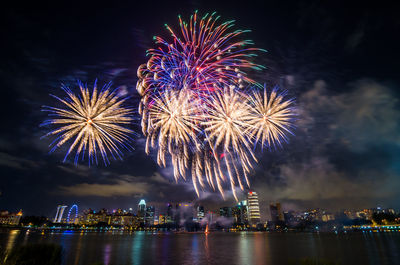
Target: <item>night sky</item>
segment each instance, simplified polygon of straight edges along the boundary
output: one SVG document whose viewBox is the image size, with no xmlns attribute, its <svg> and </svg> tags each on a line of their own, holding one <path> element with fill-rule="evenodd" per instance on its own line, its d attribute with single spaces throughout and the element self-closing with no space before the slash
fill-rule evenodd
<svg viewBox="0 0 400 265">
<path fill-rule="evenodd" d="M 260 73 L 253 73 L 254 78 L 270 87 L 278 85 L 296 99 L 299 114 L 294 135 L 283 148 L 259 154 L 259 162 L 251 178 L 252 188 L 260 194 L 262 212 L 266 212 L 268 202 L 281 201 L 284 209 L 325 208 L 332 210 L 378 206 L 400 208 L 400 108 L 399 104 L 400 66 L 400 26 L 399 7 L 376 2 L 370 5 L 365 2 L 352 6 L 333 1 L 328 5 L 323 1 L 240 1 L 161 1 L 131 1 L 128 5 L 100 4 L 63 3 L 54 1 L 52 5 L 40 6 L 36 3 L 32 6 L 21 5 L 1 10 L 2 56 L 0 70 L 1 89 L 0 172 L 0 209 L 16 211 L 22 208 L 27 215 L 54 215 L 57 204 L 78 204 L 81 208 L 135 208 L 141 197 L 163 209 L 166 202 L 193 201 L 212 209 L 234 204 L 231 195 L 224 201 L 218 192 L 206 190 L 198 200 L 190 182 L 174 183 L 170 168 L 162 169 L 156 165 L 154 155 L 146 157 L 139 122 L 131 127 L 138 133 L 133 144 L 136 150 L 126 154 L 123 161 L 113 161 L 109 167 L 102 165 L 88 167 L 85 161 L 76 167 L 71 161 L 62 164 L 65 148 L 49 155 L 49 139 L 40 139 L 49 129 L 38 126 L 47 116 L 41 109 L 42 105 L 54 105 L 54 100 L 49 94 L 65 96 L 60 88 L 61 82 L 75 89 L 77 78 L 92 85 L 96 77 L 100 85 L 112 80 L 114 87 L 120 87 L 132 96 L 128 104 L 137 109 L 139 96 L 135 89 L 137 67 L 146 61 L 145 50 L 154 47 L 153 35 L 168 36 L 163 24 L 167 23 L 177 30 L 179 13 L 186 20 L 197 8 L 200 14 L 217 11 L 224 21 L 235 19 L 236 28 L 253 30 L 245 36 L 253 40 L 257 47 L 269 50 L 256 59 L 268 68 Z"/>
</svg>

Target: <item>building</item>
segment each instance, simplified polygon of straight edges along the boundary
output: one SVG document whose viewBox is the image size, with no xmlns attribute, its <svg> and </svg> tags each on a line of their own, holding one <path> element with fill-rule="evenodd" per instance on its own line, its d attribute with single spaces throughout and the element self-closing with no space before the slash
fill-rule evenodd
<svg viewBox="0 0 400 265">
<path fill-rule="evenodd" d="M 140 223 L 144 224 L 145 223 L 146 207 L 146 203 L 144 199 L 141 199 L 138 205 L 138 213 L 137 215 L 140 221 Z"/>
<path fill-rule="evenodd" d="M 138 217 L 128 212 L 116 212 L 112 214 L 107 216 L 108 225 L 119 226 L 131 226 L 138 227 L 140 223 L 139 222 Z"/>
<path fill-rule="evenodd" d="M 249 191 L 248 194 L 247 198 L 248 210 L 248 218 L 249 222 L 251 225 L 255 225 L 261 222 L 260 217 L 260 211 L 258 197 L 257 193 L 253 191 Z"/>
<path fill-rule="evenodd" d="M 149 226 L 150 226 L 154 225 L 155 213 L 155 207 L 153 206 L 148 206 L 147 208 L 146 206 L 145 219 L 145 224 Z"/>
<path fill-rule="evenodd" d="M 335 220 L 335 216 L 332 214 L 327 212 L 323 212 L 322 216 L 321 218 L 323 222 L 326 222 Z"/>
<path fill-rule="evenodd" d="M 160 225 L 166 224 L 167 222 L 167 216 L 163 215 L 159 215 L 158 218 L 157 223 Z M 155 219 L 155 223 L 156 225 L 156 221 Z"/>
<path fill-rule="evenodd" d="M 79 223 L 82 225 L 95 225 L 100 223 L 109 224 L 111 223 L 111 220 L 110 215 L 107 214 L 107 210 L 105 209 L 101 209 L 101 210 L 97 212 L 92 210 L 93 209 L 87 209 L 89 210 L 84 210 L 82 215 L 81 215 Z"/>
<path fill-rule="evenodd" d="M 173 218 L 174 217 L 173 210 L 173 205 L 170 203 L 168 203 L 167 206 L 167 212 L 165 218 L 165 222 L 168 223 L 172 223 L 174 221 Z"/>
<path fill-rule="evenodd" d="M 245 200 L 240 202 L 236 205 L 236 206 L 232 208 L 232 215 L 236 224 L 240 224 L 247 225 L 248 223 L 248 212 L 247 201 Z"/>
<path fill-rule="evenodd" d="M 279 202 L 275 204 L 271 203 L 270 204 L 270 209 L 271 221 L 275 223 L 281 222 L 284 221 L 283 215 L 281 209 L 281 204 Z"/>
<path fill-rule="evenodd" d="M 19 225 L 21 217 L 22 217 L 23 214 L 21 209 L 18 213 L 11 213 L 7 211 L 0 211 L 0 225 Z"/>
<path fill-rule="evenodd" d="M 368 220 L 372 220 L 373 214 L 373 210 L 371 209 L 365 209 L 358 211 L 356 214 L 357 218 L 362 219 Z"/>
<path fill-rule="evenodd" d="M 56 223 L 61 223 L 63 220 L 62 219 L 64 212 L 67 207 L 67 205 L 58 205 L 56 215 L 53 222 Z"/>
<path fill-rule="evenodd" d="M 202 220 L 205 216 L 205 211 L 203 206 L 199 205 L 197 208 L 197 221 L 199 222 L 203 221 Z"/>
<path fill-rule="evenodd" d="M 223 207 L 221 208 L 220 209 L 220 215 L 221 217 L 225 217 L 227 218 L 232 217 L 232 208 L 230 207 Z"/>
</svg>

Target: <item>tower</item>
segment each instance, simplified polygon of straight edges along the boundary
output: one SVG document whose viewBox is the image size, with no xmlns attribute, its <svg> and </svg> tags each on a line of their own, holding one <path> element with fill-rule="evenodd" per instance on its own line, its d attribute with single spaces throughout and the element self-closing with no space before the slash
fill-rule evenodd
<svg viewBox="0 0 400 265">
<path fill-rule="evenodd" d="M 144 223 L 145 222 L 146 208 L 146 203 L 144 199 L 141 199 L 138 205 L 138 215 L 140 222 L 140 223 Z"/>
<path fill-rule="evenodd" d="M 65 205 L 58 205 L 56 215 L 53 222 L 56 223 L 61 223 L 62 221 L 63 214 L 65 210 L 68 207 Z"/>
<path fill-rule="evenodd" d="M 258 223 L 260 223 L 260 211 L 258 197 L 257 193 L 253 191 L 250 191 L 249 190 L 247 199 L 248 203 L 248 210 L 249 222 L 251 225 L 255 225 Z"/>
<path fill-rule="evenodd" d="M 276 223 L 284 220 L 281 209 L 281 206 L 279 202 L 278 202 L 275 204 L 271 203 L 270 206 L 270 208 L 271 220 Z"/>
<path fill-rule="evenodd" d="M 205 217 L 205 211 L 203 206 L 199 205 L 197 208 L 197 220 L 200 221 Z"/>
</svg>

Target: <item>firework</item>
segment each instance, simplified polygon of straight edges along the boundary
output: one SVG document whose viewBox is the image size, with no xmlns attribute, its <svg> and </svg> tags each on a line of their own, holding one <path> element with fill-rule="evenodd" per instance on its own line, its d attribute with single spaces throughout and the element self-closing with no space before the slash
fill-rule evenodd
<svg viewBox="0 0 400 265">
<path fill-rule="evenodd" d="M 250 61 L 260 49 L 250 47 L 253 43 L 248 40 L 240 40 L 245 31 L 240 30 L 232 31 L 233 21 L 218 24 L 219 18 L 213 13 L 200 18 L 195 11 L 188 24 L 179 17 L 180 29 L 179 34 L 166 25 L 173 39 L 169 42 L 160 37 L 154 37 L 159 48 L 148 50 L 149 61 L 138 68 L 137 74 L 139 78 L 137 89 L 142 98 L 138 109 L 142 119 L 143 134 L 147 137 L 146 154 L 150 153 L 150 147 L 157 149 L 157 161 L 160 166 L 167 166 L 169 157 L 173 168 L 175 179 L 185 178 L 190 171 L 195 191 L 199 196 L 199 186 L 204 188 L 207 184 L 220 192 L 224 197 L 224 183 L 229 182 L 234 198 L 238 199 L 235 190 L 237 184 L 243 191 L 245 185 L 250 186 L 248 176 L 257 160 L 254 152 L 257 142 L 264 146 L 279 144 L 286 139 L 286 133 L 290 133 L 292 109 L 292 101 L 285 101 L 282 94 L 278 94 L 275 90 L 269 95 L 260 93 L 258 84 L 247 76 L 246 71 L 250 69 L 260 70 L 264 68 Z M 246 183 L 241 183 L 244 177 Z"/>
<path fill-rule="evenodd" d="M 155 147 L 156 142 L 158 147 L 158 152 L 157 161 L 159 165 L 166 166 L 165 156 L 168 152 L 172 157 L 172 162 L 174 166 L 174 174 L 176 181 L 181 176 L 185 178 L 185 171 L 188 165 L 190 147 L 198 148 L 199 144 L 196 135 L 201 129 L 196 125 L 200 119 L 196 114 L 197 110 L 196 102 L 191 100 L 191 91 L 183 90 L 181 91 L 168 91 L 155 96 L 150 108 L 143 116 L 145 117 L 142 121 L 142 125 L 145 135 L 148 135 L 146 146 L 146 153 L 149 153 L 149 146 Z"/>
<path fill-rule="evenodd" d="M 250 170 L 251 166 L 249 156 L 256 160 L 251 148 L 251 144 L 248 140 L 249 138 L 246 134 L 249 122 L 252 119 L 251 112 L 247 103 L 247 98 L 243 93 L 235 91 L 232 89 L 226 89 L 221 93 L 217 93 L 207 102 L 210 107 L 208 108 L 203 116 L 204 121 L 202 123 L 207 141 L 214 154 L 222 154 L 220 155 L 214 155 L 215 164 L 218 169 L 213 171 L 219 173 L 215 176 L 217 181 L 218 187 L 222 194 L 222 191 L 218 180 L 225 180 L 224 174 L 222 174 L 220 159 L 223 165 L 226 170 L 234 197 L 236 198 L 235 190 L 236 178 L 242 190 L 241 176 L 235 164 L 241 165 L 247 183 L 248 183 L 247 174 Z M 234 178 L 233 168 L 236 173 Z"/>
<path fill-rule="evenodd" d="M 293 100 L 291 99 L 285 100 L 285 93 L 279 94 L 276 88 L 268 95 L 267 90 L 264 88 L 263 94 L 258 91 L 253 91 L 249 97 L 250 107 L 252 119 L 249 121 L 249 125 L 246 133 L 254 140 L 254 144 L 260 142 L 262 146 L 270 146 L 268 147 L 279 145 L 280 147 L 283 141 L 287 141 L 287 134 L 293 134 L 291 130 L 293 124 L 292 122 L 295 115 L 295 111 L 293 107 Z"/>
<path fill-rule="evenodd" d="M 86 151 L 88 157 L 89 163 L 97 162 L 97 154 L 100 153 L 105 164 L 109 164 L 108 154 L 115 158 L 122 158 L 122 149 L 132 149 L 129 143 L 131 139 L 129 135 L 134 132 L 124 126 L 129 125 L 133 120 L 132 116 L 133 110 L 123 106 L 127 98 L 120 98 L 117 93 L 117 90 L 110 91 L 110 83 L 106 85 L 99 91 L 95 83 L 91 94 L 87 87 L 78 81 L 80 91 L 80 95 L 76 95 L 67 87 L 63 85 L 62 88 L 68 96 L 62 99 L 53 95 L 64 106 L 59 108 L 55 107 L 44 106 L 43 111 L 49 112 L 50 119 L 45 121 L 42 125 L 50 125 L 55 128 L 44 136 L 56 136 L 55 140 L 50 145 L 51 149 L 51 153 L 61 146 L 70 142 L 69 148 L 64 159 L 65 162 L 70 153 L 76 150 L 74 162 L 77 163 L 80 157 L 84 159 Z"/>
<path fill-rule="evenodd" d="M 242 40 L 240 36 L 249 31 L 243 30 L 231 31 L 234 21 L 218 24 L 219 17 L 215 13 L 207 14 L 201 18 L 195 12 L 187 23 L 179 17 L 180 32 L 176 33 L 170 26 L 165 25 L 173 40 L 169 42 L 160 37 L 154 37 L 155 42 L 160 46 L 156 49 L 149 49 L 146 54 L 151 57 L 146 64 L 141 65 L 138 69 L 138 77 L 137 90 L 142 96 L 157 91 L 188 89 L 192 90 L 203 95 L 227 86 L 243 87 L 245 83 L 255 83 L 252 79 L 248 78 L 244 70 L 249 69 L 259 70 L 264 67 L 251 62 L 252 57 L 256 56 L 255 52 L 262 49 L 248 47 L 254 43 L 250 40 Z"/>
</svg>

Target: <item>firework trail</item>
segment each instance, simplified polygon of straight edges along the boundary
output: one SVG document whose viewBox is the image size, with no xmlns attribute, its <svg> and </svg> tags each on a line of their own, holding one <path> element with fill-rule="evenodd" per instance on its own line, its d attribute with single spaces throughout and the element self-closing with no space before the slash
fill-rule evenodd
<svg viewBox="0 0 400 265">
<path fill-rule="evenodd" d="M 138 78 L 137 89 L 141 96 L 145 96 L 157 91 L 188 89 L 193 90 L 203 95 L 225 87 L 234 85 L 238 87 L 243 87 L 245 83 L 256 83 L 248 77 L 243 70 L 248 69 L 260 70 L 264 67 L 251 62 L 252 58 L 256 56 L 255 52 L 262 50 L 248 46 L 254 43 L 250 40 L 240 40 L 241 35 L 249 31 L 243 30 L 230 31 L 233 26 L 234 21 L 228 21 L 224 23 L 218 24 L 219 17 L 215 13 L 207 14 L 200 19 L 196 11 L 187 24 L 179 15 L 180 33 L 175 33 L 170 26 L 165 25 L 173 40 L 169 42 L 160 37 L 153 37 L 159 48 L 147 50 L 147 55 L 151 57 L 146 64 L 141 65 L 138 69 Z"/>
<path fill-rule="evenodd" d="M 293 119 L 295 115 L 294 100 L 292 99 L 285 100 L 285 93 L 279 93 L 277 88 L 273 89 L 269 96 L 265 87 L 263 93 L 257 91 L 253 91 L 248 98 L 251 106 L 250 109 L 252 118 L 249 122 L 248 130 L 246 131 L 254 141 L 255 146 L 259 141 L 264 146 L 271 146 L 282 145 L 282 142 L 288 142 L 287 134 L 293 135 L 291 129 L 293 126 Z"/>
<path fill-rule="evenodd" d="M 78 81 L 80 91 L 80 95 L 76 95 L 67 87 L 62 84 L 62 88 L 68 96 L 62 99 L 54 95 L 53 97 L 63 104 L 62 108 L 43 106 L 43 111 L 49 112 L 50 119 L 43 122 L 41 126 L 50 125 L 55 128 L 44 136 L 56 136 L 55 140 L 50 145 L 51 149 L 50 152 L 54 152 L 59 147 L 70 142 L 69 148 L 65 156 L 64 161 L 65 162 L 70 153 L 76 149 L 74 162 L 77 163 L 80 157 L 84 159 L 86 151 L 89 163 L 98 163 L 97 156 L 99 151 L 105 165 L 109 164 L 108 155 L 122 159 L 122 153 L 121 149 L 133 149 L 129 144 L 131 140 L 130 136 L 133 132 L 124 126 L 131 124 L 133 120 L 133 110 L 123 106 L 127 98 L 120 98 L 115 90 L 110 90 L 110 83 L 105 85 L 101 90 L 98 90 L 96 81 L 91 94 L 87 87 Z"/>
<path fill-rule="evenodd" d="M 168 152 L 172 157 L 172 161 L 174 168 L 174 174 L 176 181 L 181 176 L 185 178 L 185 171 L 188 166 L 190 147 L 198 148 L 199 144 L 196 135 L 201 130 L 197 125 L 201 118 L 196 114 L 197 110 L 196 101 L 191 100 L 191 91 L 183 90 L 181 91 L 167 91 L 156 96 L 154 96 L 154 100 L 151 107 L 148 111 L 148 119 L 146 119 L 147 124 L 142 124 L 144 134 L 148 135 L 146 145 L 146 153 L 149 154 L 149 146 L 155 147 L 157 142 L 158 152 L 157 161 L 160 166 L 166 166 L 165 156 Z"/>
<path fill-rule="evenodd" d="M 246 31 L 238 30 L 232 31 L 233 21 L 218 24 L 219 17 L 213 13 L 199 18 L 196 11 L 187 24 L 179 16 L 180 30 L 179 34 L 166 25 L 173 41 L 169 42 L 159 37 L 154 37 L 158 48 L 148 50 L 149 59 L 147 63 L 139 66 L 137 74 L 139 78 L 137 89 L 142 98 L 138 109 L 142 119 L 143 134 L 147 137 L 146 154 L 150 153 L 150 147 L 157 149 L 157 161 L 160 166 L 166 166 L 168 157 L 173 168 L 176 181 L 181 177 L 186 179 L 187 172 L 191 172 L 192 180 L 196 192 L 199 197 L 199 186 L 204 189 L 207 184 L 224 195 L 223 183 L 229 182 L 234 198 L 238 199 L 235 190 L 236 184 L 244 190 L 243 176 L 246 186 L 250 185 L 248 175 L 257 159 L 254 150 L 259 142 L 263 147 L 279 144 L 287 139 L 286 134 L 290 132 L 293 113 L 292 100 L 284 101 L 284 95 L 274 90 L 269 96 L 265 89 L 262 95 L 258 84 L 247 76 L 245 71 L 251 69 L 259 70 L 263 67 L 250 61 L 260 49 L 249 47 L 252 41 L 239 39 Z"/>
</svg>

